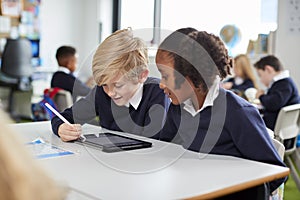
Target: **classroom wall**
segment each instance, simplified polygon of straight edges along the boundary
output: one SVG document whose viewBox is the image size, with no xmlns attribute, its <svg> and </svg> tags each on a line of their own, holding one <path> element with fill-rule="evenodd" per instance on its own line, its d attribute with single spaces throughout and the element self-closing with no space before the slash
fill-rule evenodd
<svg viewBox="0 0 300 200">
<path fill-rule="evenodd" d="M 83 61 L 84 62 L 86 58 L 96 46 L 98 42 L 99 34 L 97 12 L 97 0 L 84 0 L 86 1 L 78 0 L 43 0 L 40 8 L 41 34 L 40 55 L 43 60 L 42 62 L 42 66 L 47 68 L 58 67 L 55 58 L 56 49 L 62 45 L 72 45 L 77 49 L 79 56 L 79 67 Z"/>
<path fill-rule="evenodd" d="M 75 47 L 79 54 L 77 75 L 82 81 L 86 81 L 91 75 L 91 60 L 92 54 L 100 41 L 100 33 L 99 22 L 105 20 L 102 24 L 102 34 L 110 35 L 111 31 L 111 20 L 106 20 L 111 18 L 111 1 L 107 0 L 42 0 L 40 6 L 40 15 L 39 13 L 41 35 L 40 46 L 40 56 L 42 59 L 42 65 L 35 70 L 38 72 L 42 72 L 42 76 L 38 74 L 32 82 L 34 88 L 33 93 L 32 102 L 38 102 L 40 99 L 44 89 L 50 86 L 50 80 L 53 72 L 57 70 L 58 65 L 55 58 L 55 54 L 58 47 L 62 45 L 70 45 Z M 0 88 L 0 105 L 7 106 L 6 100 L 8 96 L 8 94 L 5 89 Z"/>
<path fill-rule="evenodd" d="M 41 38 L 40 55 L 43 60 L 43 67 L 47 68 L 55 72 L 57 65 L 55 55 L 56 49 L 60 46 L 65 44 L 75 46 L 79 54 L 79 69 L 78 73 L 80 80 L 85 81 L 91 74 L 90 66 L 93 52 L 100 41 L 107 37 L 112 31 L 112 0 L 42 0 L 40 8 Z M 289 70 L 292 77 L 296 83 L 300 90 L 300 33 L 292 34 L 289 31 L 289 22 L 288 18 L 290 15 L 288 8 L 289 1 L 283 0 L 278 0 L 278 28 L 275 35 L 275 55 L 279 57 L 283 63 L 285 67 Z M 50 80 L 42 80 L 34 83 L 34 88 L 40 88 L 40 90 L 34 92 L 41 95 L 44 88 L 48 86 Z M 161 77 L 155 69 L 154 59 L 155 53 L 151 57 L 150 75 Z M 1 99 L 3 94 L 7 94 L 0 89 Z M 291 0 L 295 2 L 296 0 Z"/>
<path fill-rule="evenodd" d="M 98 44 L 112 32 L 112 1 L 108 0 L 43 0 L 41 4 L 41 12 L 40 16 L 41 20 L 41 30 L 42 34 L 41 43 L 41 56 L 43 59 L 43 67 L 50 67 L 57 66 L 55 55 L 56 49 L 60 46 L 66 44 L 76 47 L 79 55 L 77 75 L 84 83 L 91 75 L 91 62 L 93 54 Z"/>
<path fill-rule="evenodd" d="M 290 70 L 291 76 L 296 83 L 299 90 L 300 90 L 300 30 L 296 31 L 296 33 L 292 33 L 288 30 L 290 26 L 289 19 L 291 13 L 288 8 L 289 1 L 283 0 L 278 0 L 278 28 L 276 32 L 275 47 L 275 55 L 279 57 L 286 69 Z M 300 21 L 298 18 L 298 26 L 300 29 Z M 297 15 L 300 17 L 300 14 Z M 299 9 L 298 12 L 299 14 Z"/>
<path fill-rule="evenodd" d="M 98 18 L 99 26 L 101 26 L 100 40 L 98 41 L 102 41 L 112 33 L 112 24 L 113 12 L 112 14 L 113 8 L 112 10 L 113 5 L 113 1 L 111 0 L 98 0 Z"/>
</svg>

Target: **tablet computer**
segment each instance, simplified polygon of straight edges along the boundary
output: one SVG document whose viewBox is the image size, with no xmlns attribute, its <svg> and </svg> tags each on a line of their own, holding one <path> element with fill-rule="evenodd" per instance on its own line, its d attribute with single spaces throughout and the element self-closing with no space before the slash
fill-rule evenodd
<svg viewBox="0 0 300 200">
<path fill-rule="evenodd" d="M 152 143 L 137 139 L 132 138 L 125 136 L 119 135 L 112 133 L 106 132 L 104 133 L 94 134 L 90 134 L 84 135 L 86 139 L 84 140 L 80 139 L 76 140 L 76 142 L 93 147 L 95 147 L 101 149 L 105 152 L 115 152 L 129 150 L 145 148 L 151 147 Z"/>
</svg>

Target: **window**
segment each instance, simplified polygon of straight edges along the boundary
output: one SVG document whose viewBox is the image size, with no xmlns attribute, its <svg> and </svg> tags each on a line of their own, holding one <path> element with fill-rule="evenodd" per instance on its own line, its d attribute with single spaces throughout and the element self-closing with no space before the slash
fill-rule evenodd
<svg viewBox="0 0 300 200">
<path fill-rule="evenodd" d="M 239 28 L 241 35 L 241 40 L 235 47 L 233 54 L 246 53 L 249 40 L 256 40 L 259 33 L 267 34 L 277 28 L 276 22 L 277 12 L 277 0 L 250 0 L 246 1 L 234 0 L 228 0 L 224 1 L 220 0 L 183 0 L 159 0 L 161 3 L 161 19 L 162 39 L 169 33 L 179 28 L 188 27 L 193 27 L 199 30 L 204 30 L 214 34 L 219 35 L 220 31 L 225 25 L 232 24 Z M 142 1 L 138 0 L 127 0 L 121 2 L 121 28 L 132 27 L 134 30 L 147 28 L 152 30 L 154 22 L 154 4 L 155 0 L 146 0 Z M 153 38 L 153 31 L 149 30 L 143 39 L 150 42 Z"/>
</svg>

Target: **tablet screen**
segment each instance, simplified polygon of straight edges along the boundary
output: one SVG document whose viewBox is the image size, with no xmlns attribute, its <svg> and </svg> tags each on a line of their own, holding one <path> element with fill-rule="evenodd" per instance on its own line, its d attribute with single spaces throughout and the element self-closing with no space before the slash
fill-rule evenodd
<svg viewBox="0 0 300 200">
<path fill-rule="evenodd" d="M 110 133 L 102 133 L 104 134 L 99 134 L 99 137 L 97 137 L 94 135 L 88 135 L 88 137 L 86 137 L 86 141 L 89 142 L 97 144 L 104 146 L 118 146 L 135 144 L 142 143 L 142 141 L 134 140 L 134 139 L 121 136 L 112 134 Z"/>
<path fill-rule="evenodd" d="M 94 134 L 85 135 L 86 139 L 85 141 L 80 141 L 81 143 L 91 145 L 95 147 L 99 147 L 103 149 L 103 151 L 109 152 L 110 151 L 117 151 L 134 149 L 150 147 L 153 145 L 149 142 L 144 141 L 115 134 L 111 133 L 101 133 L 96 135 Z"/>
</svg>

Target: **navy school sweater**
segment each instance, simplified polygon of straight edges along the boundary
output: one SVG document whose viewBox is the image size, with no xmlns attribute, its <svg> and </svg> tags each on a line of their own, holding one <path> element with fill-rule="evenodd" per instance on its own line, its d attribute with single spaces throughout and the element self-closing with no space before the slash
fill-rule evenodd
<svg viewBox="0 0 300 200">
<path fill-rule="evenodd" d="M 180 106 L 171 104 L 169 108 L 165 125 L 160 134 L 161 140 L 172 142 L 182 145 L 185 148 L 197 152 L 234 156 L 247 159 L 281 166 L 285 166 L 277 152 L 268 133 L 265 125 L 257 109 L 250 104 L 245 100 L 236 95 L 230 91 L 220 88 L 218 97 L 214 100 L 214 105 L 206 108 L 199 113 L 194 117 Z M 285 178 L 270 182 L 270 189 L 273 191 L 284 182 Z"/>
<path fill-rule="evenodd" d="M 85 97 L 76 102 L 72 107 L 67 109 L 61 114 L 71 123 L 76 123 L 83 124 L 95 119 L 97 115 L 99 118 L 99 125 L 104 128 L 117 131 L 121 131 L 135 134 L 158 139 L 158 134 L 163 125 L 166 111 L 169 107 L 170 101 L 164 93 L 159 87 L 159 79 L 155 78 L 149 77 L 144 84 L 143 89 L 143 93 L 141 101 L 136 111 L 131 105 L 129 108 L 125 106 L 117 106 L 104 91 L 102 86 L 97 86 Z M 57 117 L 54 117 L 51 121 L 53 132 L 58 136 L 58 127 L 64 122 Z"/>
<path fill-rule="evenodd" d="M 61 71 L 58 71 L 54 73 L 51 80 L 51 86 L 52 88 L 57 87 L 65 90 L 70 92 L 73 96 L 74 102 L 78 96 L 85 96 L 89 93 L 91 89 L 88 87 L 78 79 L 71 74 L 66 73 Z"/>
<path fill-rule="evenodd" d="M 295 84 L 291 78 L 286 78 L 277 81 L 273 83 L 271 87 L 265 95 L 261 95 L 259 99 L 261 103 L 264 107 L 263 114 L 263 118 L 266 124 L 266 126 L 272 130 L 274 130 L 277 117 L 281 108 L 286 106 L 295 104 L 300 103 L 300 101 L 298 92 L 297 88 Z"/>
<path fill-rule="evenodd" d="M 249 88 L 254 88 L 254 86 L 253 82 L 249 79 L 244 80 L 244 82 L 243 83 L 239 85 L 235 84 L 234 78 L 231 78 L 226 81 L 227 82 L 232 82 L 233 84 L 231 90 L 237 90 L 243 92 Z"/>
</svg>

